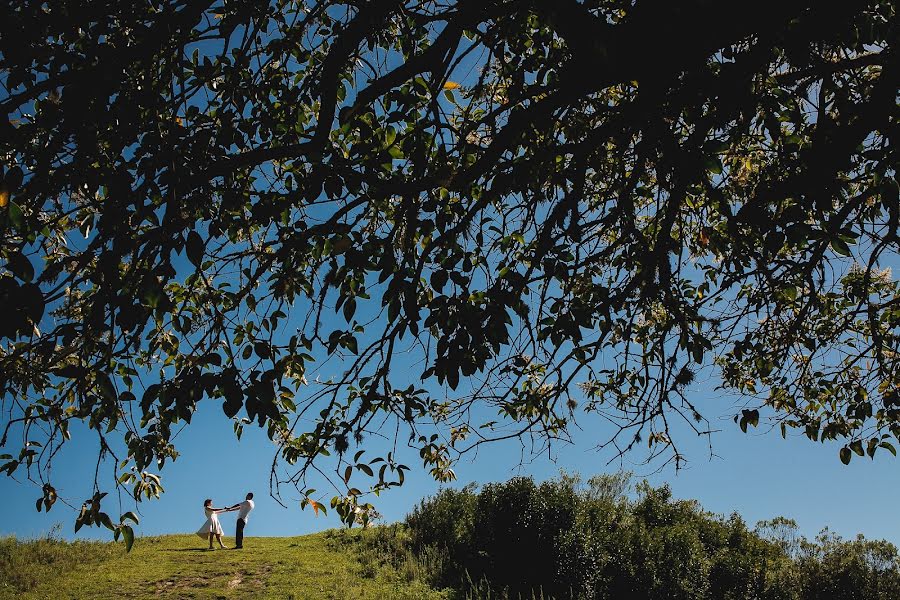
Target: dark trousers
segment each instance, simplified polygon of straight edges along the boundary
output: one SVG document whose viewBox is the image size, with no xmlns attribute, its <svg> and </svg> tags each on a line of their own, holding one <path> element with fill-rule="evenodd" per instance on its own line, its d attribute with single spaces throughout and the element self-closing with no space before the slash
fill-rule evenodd
<svg viewBox="0 0 900 600">
<path fill-rule="evenodd" d="M 245 524 L 245 520 L 238 518 L 236 522 L 235 547 L 238 548 L 242 548 L 243 537 Z"/>
</svg>

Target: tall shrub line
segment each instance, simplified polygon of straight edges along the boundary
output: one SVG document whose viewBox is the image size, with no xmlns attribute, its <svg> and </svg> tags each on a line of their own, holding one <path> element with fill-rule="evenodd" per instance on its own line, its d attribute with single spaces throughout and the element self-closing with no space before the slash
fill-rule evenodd
<svg viewBox="0 0 900 600">
<path fill-rule="evenodd" d="M 706 511 L 696 501 L 674 499 L 668 486 L 654 487 L 644 482 L 632 485 L 628 474 L 601 475 L 584 482 L 577 476 L 565 475 L 540 483 L 524 476 L 478 488 L 446 489 L 420 503 L 406 518 L 406 538 L 414 554 L 442 552 L 444 558 L 433 576 L 435 583 L 463 590 L 474 588 L 497 598 L 615 599 L 634 598 L 677 600 L 822 600 L 826 599 L 895 600 L 900 597 L 900 557 L 894 544 L 862 538 L 847 541 L 827 530 L 811 541 L 799 535 L 794 521 L 779 517 L 750 528 L 736 512 L 726 518 Z"/>
</svg>

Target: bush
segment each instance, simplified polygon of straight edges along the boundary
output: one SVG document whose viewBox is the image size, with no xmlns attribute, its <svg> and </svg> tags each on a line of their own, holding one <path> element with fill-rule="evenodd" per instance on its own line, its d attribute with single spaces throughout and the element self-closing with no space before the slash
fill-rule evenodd
<svg viewBox="0 0 900 600">
<path fill-rule="evenodd" d="M 815 600 L 835 598 L 884 600 L 900 598 L 900 560 L 893 544 L 863 540 L 845 541 L 826 533 L 811 542 L 797 536 L 794 522 L 781 518 L 762 523 L 751 531 L 737 513 L 725 518 L 708 513 L 695 501 L 674 500 L 667 486 L 656 488 L 644 483 L 632 488 L 628 475 L 595 476 L 585 487 L 578 477 L 566 476 L 539 484 L 521 476 L 504 483 L 490 484 L 478 491 L 471 485 L 461 490 L 444 490 L 419 504 L 406 519 L 405 542 L 415 556 L 440 556 L 429 563 L 431 582 L 454 587 L 468 597 L 586 599 L 638 598 L 676 600 Z"/>
<path fill-rule="evenodd" d="M 900 564 L 896 546 L 885 541 L 871 541 L 859 536 L 854 540 L 846 541 L 825 529 L 813 542 L 801 541 L 798 561 L 799 571 L 799 582 L 803 600 L 825 600 L 835 598 L 846 600 L 895 600 L 900 597 Z"/>
<path fill-rule="evenodd" d="M 439 585 L 448 585 L 461 581 L 467 572 L 472 570 L 478 558 L 474 539 L 476 506 L 477 496 L 474 492 L 474 486 L 468 486 L 460 490 L 443 489 L 436 497 L 423 501 L 407 516 L 406 523 L 411 539 L 411 545 L 420 555 L 437 549 L 454 559 L 433 576 Z"/>
</svg>

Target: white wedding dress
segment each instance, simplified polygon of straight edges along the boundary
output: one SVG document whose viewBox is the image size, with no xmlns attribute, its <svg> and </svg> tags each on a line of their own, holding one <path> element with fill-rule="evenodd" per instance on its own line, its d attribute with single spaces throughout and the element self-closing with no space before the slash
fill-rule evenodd
<svg viewBox="0 0 900 600">
<path fill-rule="evenodd" d="M 208 539 L 210 533 L 221 535 L 223 534 L 223 529 L 220 523 L 216 512 L 208 508 L 204 508 L 205 515 L 207 516 L 207 520 L 200 529 L 196 532 L 199 537 L 205 540 Z"/>
</svg>

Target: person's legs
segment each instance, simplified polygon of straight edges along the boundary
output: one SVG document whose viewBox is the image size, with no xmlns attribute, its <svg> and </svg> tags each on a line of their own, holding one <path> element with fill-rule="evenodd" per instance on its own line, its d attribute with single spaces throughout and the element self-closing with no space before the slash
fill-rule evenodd
<svg viewBox="0 0 900 600">
<path fill-rule="evenodd" d="M 242 549 L 243 535 L 245 524 L 244 519 L 238 518 L 236 522 L 236 530 L 235 549 Z"/>
<path fill-rule="evenodd" d="M 213 549 L 213 539 L 214 535 L 211 531 L 208 535 L 209 545 L 209 549 Z"/>
<path fill-rule="evenodd" d="M 221 536 L 220 534 L 216 534 L 216 540 L 218 541 L 219 545 L 221 548 L 225 548 L 225 546 L 222 541 Z"/>
</svg>

